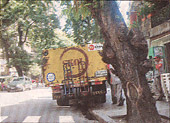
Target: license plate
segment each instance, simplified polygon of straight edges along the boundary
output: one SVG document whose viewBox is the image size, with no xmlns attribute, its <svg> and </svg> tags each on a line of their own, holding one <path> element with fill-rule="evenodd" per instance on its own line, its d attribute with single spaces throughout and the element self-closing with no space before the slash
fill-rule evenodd
<svg viewBox="0 0 170 123">
<path fill-rule="evenodd" d="M 107 70 L 99 70 L 101 71 L 96 71 L 95 76 L 98 77 L 103 77 L 107 76 Z"/>
<path fill-rule="evenodd" d="M 11 87 L 11 89 L 15 89 L 15 87 Z"/>
</svg>

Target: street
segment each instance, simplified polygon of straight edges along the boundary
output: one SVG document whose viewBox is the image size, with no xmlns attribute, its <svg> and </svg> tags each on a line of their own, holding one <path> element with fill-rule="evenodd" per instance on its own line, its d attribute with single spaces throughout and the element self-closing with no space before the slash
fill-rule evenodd
<svg viewBox="0 0 170 123">
<path fill-rule="evenodd" d="M 1 101 L 0 108 L 1 115 L 0 118 L 0 122 L 6 122 L 10 123 L 14 122 L 21 123 L 38 123 L 36 122 L 44 123 L 48 123 L 46 122 L 53 123 L 61 123 L 65 122 L 70 123 L 84 123 L 82 122 L 89 123 L 95 123 L 98 121 L 92 120 L 88 120 L 82 113 L 78 107 L 74 106 L 58 106 L 55 100 L 52 100 L 51 93 L 51 88 L 43 87 L 37 87 L 39 88 L 34 88 L 31 90 L 27 90 L 23 92 L 9 92 L 3 91 L 5 92 L 0 92 L 0 103 Z"/>
<path fill-rule="evenodd" d="M 0 91 L 0 122 L 5 123 L 39 123 L 88 123 L 109 122 L 120 122 L 124 123 L 125 121 L 121 120 L 121 118 L 113 119 L 116 117 L 120 115 L 122 115 L 120 116 L 126 115 L 126 103 L 124 103 L 124 106 L 120 106 L 112 105 L 111 96 L 111 91 L 109 87 L 107 87 L 107 92 L 106 103 L 102 104 L 95 105 L 90 111 L 90 115 L 89 113 L 87 114 L 83 111 L 82 110 L 83 108 L 79 106 L 58 106 L 55 100 L 52 100 L 51 93 L 51 88 L 41 86 L 37 88 L 34 86 L 35 87 L 31 90 L 27 90 L 23 92 L 14 92 Z M 157 101 L 156 105 L 159 113 L 160 114 L 164 116 L 169 117 L 169 103 L 164 100 L 165 101 Z M 91 120 L 95 118 L 96 120 Z"/>
</svg>

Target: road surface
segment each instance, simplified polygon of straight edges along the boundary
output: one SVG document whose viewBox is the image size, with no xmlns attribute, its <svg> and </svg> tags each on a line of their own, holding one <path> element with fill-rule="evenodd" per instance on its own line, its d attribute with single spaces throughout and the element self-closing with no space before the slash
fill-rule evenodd
<svg viewBox="0 0 170 123">
<path fill-rule="evenodd" d="M 40 87 L 38 88 L 34 88 L 33 90 L 29 90 L 22 92 L 0 92 L 0 104 L 1 108 L 0 113 L 1 114 L 0 118 L 0 122 L 8 122 L 13 123 L 11 122 L 24 123 L 39 123 L 37 122 L 44 123 L 97 123 L 97 121 L 93 120 L 88 120 L 82 113 L 78 107 L 72 106 L 59 106 L 57 105 L 55 100 L 52 100 L 51 91 L 51 89 L 46 87 Z"/>
</svg>

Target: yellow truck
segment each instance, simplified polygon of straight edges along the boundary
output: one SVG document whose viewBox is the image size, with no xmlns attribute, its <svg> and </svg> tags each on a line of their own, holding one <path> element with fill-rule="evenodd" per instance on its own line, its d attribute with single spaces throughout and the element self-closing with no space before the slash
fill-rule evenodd
<svg viewBox="0 0 170 123">
<path fill-rule="evenodd" d="M 85 101 L 89 102 L 102 103 L 106 102 L 106 84 L 105 86 L 107 72 L 106 68 L 106 64 L 102 61 L 102 58 L 99 53 L 102 48 L 102 44 L 89 44 L 85 46 L 78 46 L 61 48 L 53 49 L 48 49 L 43 51 L 43 68 L 42 66 L 43 74 L 43 78 L 45 82 L 45 85 L 52 88 L 52 96 L 54 100 L 57 100 L 57 104 L 61 106 L 69 105 L 69 102 L 74 101 L 78 102 Z"/>
</svg>

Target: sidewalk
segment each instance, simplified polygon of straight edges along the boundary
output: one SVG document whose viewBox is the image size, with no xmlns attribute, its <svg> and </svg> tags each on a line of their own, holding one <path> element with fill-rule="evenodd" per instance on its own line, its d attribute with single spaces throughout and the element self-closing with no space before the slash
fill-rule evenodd
<svg viewBox="0 0 170 123">
<path fill-rule="evenodd" d="M 90 112 L 99 122 L 106 123 L 125 123 L 125 120 L 124 120 L 120 117 L 117 116 L 122 116 L 126 115 L 126 102 L 124 102 L 124 106 L 117 106 L 112 104 L 110 90 L 108 87 L 107 92 L 107 96 L 106 100 L 107 99 L 106 103 L 102 104 L 98 106 L 97 107 L 97 108 L 90 110 Z M 158 110 L 159 114 L 163 115 L 170 118 L 170 103 L 169 103 L 165 101 L 157 101 L 156 104 L 156 106 Z"/>
</svg>

